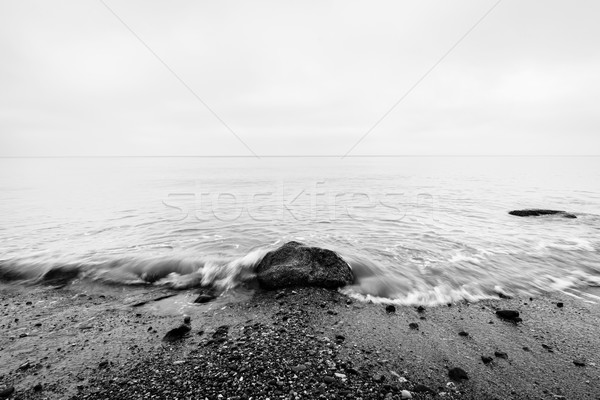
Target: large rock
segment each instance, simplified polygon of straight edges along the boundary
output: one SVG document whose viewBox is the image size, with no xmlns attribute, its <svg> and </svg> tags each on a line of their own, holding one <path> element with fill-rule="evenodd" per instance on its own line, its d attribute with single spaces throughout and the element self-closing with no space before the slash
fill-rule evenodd
<svg viewBox="0 0 600 400">
<path fill-rule="evenodd" d="M 511 215 L 523 217 L 537 216 L 552 215 L 556 215 L 560 216 L 564 218 L 578 218 L 574 214 L 568 213 L 564 211 L 557 210 L 539 209 L 525 209 L 523 210 L 514 210 L 509 212 L 510 216 Z"/>
<path fill-rule="evenodd" d="M 350 267 L 340 256 L 330 250 L 314 247 L 309 247 L 297 242 L 291 241 L 279 248 L 266 254 L 256 269 L 259 284 L 264 288 L 270 290 L 293 286 L 315 286 L 329 288 L 335 288 L 353 283 L 354 277 Z"/>
</svg>

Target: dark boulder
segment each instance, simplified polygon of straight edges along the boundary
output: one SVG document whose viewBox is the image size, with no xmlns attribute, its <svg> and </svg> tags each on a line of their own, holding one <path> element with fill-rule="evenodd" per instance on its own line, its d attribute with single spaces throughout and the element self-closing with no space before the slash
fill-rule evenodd
<svg viewBox="0 0 600 400">
<path fill-rule="evenodd" d="M 7 398 L 11 396 L 14 392 L 15 391 L 14 386 L 6 386 L 8 387 L 4 387 L 0 388 L 0 398 Z"/>
<path fill-rule="evenodd" d="M 306 246 L 300 243 L 292 241 L 285 244 L 278 249 L 267 253 L 256 268 L 258 283 L 264 288 L 270 290 L 293 286 L 315 286 L 329 288 L 335 288 L 351 284 L 354 279 L 350 266 L 338 255 L 330 250 Z"/>
<path fill-rule="evenodd" d="M 523 217 L 537 216 L 552 215 L 556 215 L 560 216 L 564 218 L 578 218 L 574 214 L 568 213 L 564 211 L 557 210 L 539 209 L 525 209 L 523 210 L 514 210 L 509 212 L 510 216 L 511 215 Z"/>
</svg>

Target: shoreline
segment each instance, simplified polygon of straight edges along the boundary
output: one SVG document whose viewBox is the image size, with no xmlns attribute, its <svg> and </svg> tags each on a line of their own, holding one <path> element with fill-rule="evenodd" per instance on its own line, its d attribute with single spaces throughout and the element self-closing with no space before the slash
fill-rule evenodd
<svg viewBox="0 0 600 400">
<path fill-rule="evenodd" d="M 194 299 L 193 291 L 179 292 L 143 287 L 126 289 L 70 285 L 58 290 L 42 286 L 26 287 L 1 283 L 0 388 L 14 387 L 13 399 L 38 399 L 183 398 L 357 398 L 370 399 L 411 397 L 417 399 L 441 398 L 456 399 L 597 399 L 600 392 L 600 339 L 596 322 L 600 321 L 600 307 L 557 293 L 531 298 L 487 300 L 424 308 L 396 305 L 390 313 L 383 304 L 360 303 L 336 291 L 316 288 L 294 288 L 269 292 L 260 290 L 222 297 L 205 304 L 186 304 Z M 190 336 L 174 343 L 166 343 L 161 339 L 170 330 L 183 324 L 182 312 L 191 316 Z M 524 321 L 517 324 L 502 320 L 494 314 L 497 309 L 518 309 Z M 467 380 L 451 380 L 449 370 L 458 367 L 467 373 Z M 171 292 L 175 296 L 152 301 Z M 492 358 L 490 363 L 482 361 L 482 356 Z"/>
</svg>

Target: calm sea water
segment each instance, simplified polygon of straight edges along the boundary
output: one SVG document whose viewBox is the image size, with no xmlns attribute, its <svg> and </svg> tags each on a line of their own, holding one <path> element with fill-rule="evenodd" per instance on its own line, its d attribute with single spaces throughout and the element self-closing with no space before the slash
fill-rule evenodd
<svg viewBox="0 0 600 400">
<path fill-rule="evenodd" d="M 63 265 L 80 270 L 79 280 L 107 282 L 125 285 L 147 283 L 185 288 L 206 284 L 232 287 L 252 277 L 253 268 L 265 252 L 291 239 L 336 250 L 351 264 L 357 278 L 356 284 L 344 290 L 353 295 L 374 300 L 390 299 L 407 304 L 435 304 L 461 299 L 473 300 L 505 294 L 531 294 L 568 289 L 573 295 L 588 287 L 600 285 L 600 157 L 402 157 L 394 158 L 144 158 L 52 159 L 0 159 L 0 275 L 4 280 L 36 282 L 49 271 Z M 552 208 L 576 213 L 577 219 L 555 217 L 521 218 L 508 215 L 509 210 L 523 208 Z"/>
</svg>

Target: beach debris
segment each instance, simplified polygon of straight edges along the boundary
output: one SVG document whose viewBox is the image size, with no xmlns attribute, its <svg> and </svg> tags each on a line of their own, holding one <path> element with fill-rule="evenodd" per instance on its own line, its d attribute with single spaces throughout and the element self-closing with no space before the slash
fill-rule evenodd
<svg viewBox="0 0 600 400">
<path fill-rule="evenodd" d="M 194 303 L 201 304 L 209 302 L 215 299 L 216 297 L 215 295 L 209 294 L 203 293 L 205 294 L 200 294 L 194 301 Z"/>
<path fill-rule="evenodd" d="M 385 309 L 387 313 L 395 313 L 396 309 L 394 305 L 390 304 L 388 305 L 387 305 Z"/>
<path fill-rule="evenodd" d="M 412 397 L 411 393 L 407 390 L 402 390 L 401 393 L 401 398 L 404 399 L 412 399 Z"/>
<path fill-rule="evenodd" d="M 517 322 L 521 322 L 523 320 L 519 317 L 520 313 L 518 311 L 512 310 L 498 310 L 497 312 L 496 310 L 496 315 L 500 318 L 506 320 L 517 323 Z"/>
<path fill-rule="evenodd" d="M 336 288 L 350 284 L 355 280 L 350 266 L 336 253 L 330 250 L 314 247 L 310 247 L 297 242 L 291 241 L 277 249 L 266 254 L 256 268 L 257 279 L 262 288 L 273 290 L 293 286 L 313 286 L 329 288 Z"/>
<path fill-rule="evenodd" d="M 573 362 L 576 366 L 583 367 L 586 365 L 585 360 L 581 359 L 574 359 Z"/>
<path fill-rule="evenodd" d="M 413 323 L 409 323 L 409 328 L 414 330 L 418 330 L 419 328 L 419 327 L 418 323 L 412 322 Z"/>
<path fill-rule="evenodd" d="M 461 368 L 457 367 L 453 367 L 455 368 L 451 368 L 448 372 L 448 376 L 453 380 L 456 381 L 467 380 L 469 379 L 466 371 Z"/>
<path fill-rule="evenodd" d="M 465 331 L 461 331 L 457 334 L 460 336 L 464 337 L 468 337 L 469 335 L 469 333 Z"/>
<path fill-rule="evenodd" d="M 186 324 L 183 324 L 178 327 L 171 330 L 166 333 L 162 340 L 165 342 L 174 342 L 179 340 L 187 336 L 191 329 L 190 325 Z"/>
<path fill-rule="evenodd" d="M 522 217 L 540 216 L 549 215 L 557 215 L 566 218 L 574 219 L 577 218 L 576 215 L 569 213 L 565 211 L 558 210 L 538 209 L 525 209 L 521 210 L 514 210 L 509 212 L 510 215 Z"/>
<path fill-rule="evenodd" d="M 499 351 L 495 351 L 494 355 L 498 358 L 507 359 L 508 359 L 508 357 L 507 353 Z"/>
<path fill-rule="evenodd" d="M 15 390 L 14 386 L 8 386 L 0 388 L 0 398 L 7 398 L 11 396 L 14 392 Z"/>
<path fill-rule="evenodd" d="M 132 304 L 131 307 L 139 307 L 151 302 L 155 302 L 166 299 L 174 296 L 178 294 L 176 293 L 171 293 L 169 294 L 164 294 L 152 299 L 145 300 Z"/>
</svg>

